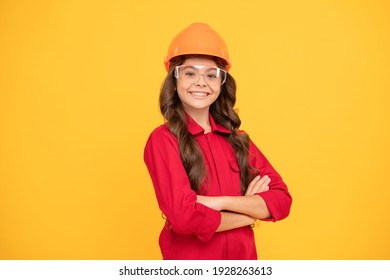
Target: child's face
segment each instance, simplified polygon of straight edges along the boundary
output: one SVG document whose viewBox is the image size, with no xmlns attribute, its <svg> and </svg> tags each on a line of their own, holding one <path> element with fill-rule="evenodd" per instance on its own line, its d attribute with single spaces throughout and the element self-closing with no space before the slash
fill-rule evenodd
<svg viewBox="0 0 390 280">
<path fill-rule="evenodd" d="M 186 112 L 204 111 L 208 111 L 210 106 L 218 97 L 221 91 L 220 77 L 216 77 L 220 74 L 216 72 L 217 64 L 213 59 L 205 56 L 197 56 L 195 57 L 191 57 L 186 59 L 180 69 L 180 78 L 177 79 L 177 91 L 180 99 Z M 183 69 L 189 69 L 188 71 Z"/>
</svg>

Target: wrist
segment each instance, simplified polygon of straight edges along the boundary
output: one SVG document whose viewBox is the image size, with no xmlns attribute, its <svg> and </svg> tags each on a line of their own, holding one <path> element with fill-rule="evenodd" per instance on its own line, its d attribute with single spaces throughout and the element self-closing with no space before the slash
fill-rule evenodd
<svg viewBox="0 0 390 280">
<path fill-rule="evenodd" d="M 228 209 L 229 201 L 229 196 L 220 196 L 219 199 L 219 206 L 221 211 L 224 210 L 230 210 Z"/>
</svg>

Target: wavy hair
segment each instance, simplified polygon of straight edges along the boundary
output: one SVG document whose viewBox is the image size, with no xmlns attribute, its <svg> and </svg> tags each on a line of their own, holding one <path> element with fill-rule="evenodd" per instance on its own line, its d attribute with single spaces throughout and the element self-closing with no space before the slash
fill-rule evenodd
<svg viewBox="0 0 390 280">
<path fill-rule="evenodd" d="M 207 176 L 207 171 L 205 166 L 202 152 L 193 135 L 188 131 L 187 126 L 186 115 L 176 89 L 176 79 L 173 74 L 175 67 L 184 63 L 185 57 L 181 57 L 172 62 L 167 75 L 161 87 L 159 101 L 160 110 L 167 123 L 168 128 L 173 135 L 177 138 L 178 142 L 181 160 L 186 172 L 193 190 L 199 194 L 201 186 Z M 226 82 L 221 87 L 221 92 L 218 98 L 210 107 L 210 112 L 216 123 L 220 124 L 232 132 L 226 135 L 221 133 L 231 145 L 234 151 L 240 171 L 240 183 L 241 193 L 244 195 L 249 184 L 258 172 L 249 165 L 248 157 L 250 137 L 246 134 L 238 131 L 241 124 L 241 120 L 235 110 L 233 109 L 236 101 L 236 83 L 233 77 L 227 72 Z M 220 61 L 216 60 L 217 65 L 222 68 L 226 66 Z"/>
</svg>

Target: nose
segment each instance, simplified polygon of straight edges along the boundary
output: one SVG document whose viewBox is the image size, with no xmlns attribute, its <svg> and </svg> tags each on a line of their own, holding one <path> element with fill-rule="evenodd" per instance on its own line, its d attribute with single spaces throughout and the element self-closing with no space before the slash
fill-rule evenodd
<svg viewBox="0 0 390 280">
<path fill-rule="evenodd" d="M 203 74 L 202 73 L 199 77 L 198 81 L 195 83 L 195 85 L 200 86 L 207 86 L 207 84 L 205 78 Z"/>
</svg>

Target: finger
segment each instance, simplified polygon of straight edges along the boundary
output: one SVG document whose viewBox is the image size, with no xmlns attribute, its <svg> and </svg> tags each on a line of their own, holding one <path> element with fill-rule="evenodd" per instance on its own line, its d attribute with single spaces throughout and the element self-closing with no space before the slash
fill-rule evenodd
<svg viewBox="0 0 390 280">
<path fill-rule="evenodd" d="M 261 178 L 260 174 L 259 176 L 258 174 L 257 176 L 253 178 L 250 184 L 255 185 Z"/>
<path fill-rule="evenodd" d="M 256 182 L 257 189 L 258 187 L 259 189 L 262 185 L 267 184 L 268 181 L 270 180 L 268 176 L 266 175 L 264 176 L 259 180 Z"/>
<path fill-rule="evenodd" d="M 268 191 L 269 189 L 269 185 L 267 184 L 262 185 L 258 190 L 258 193 Z"/>
<path fill-rule="evenodd" d="M 264 189 L 266 187 L 268 187 L 271 181 L 270 177 L 269 179 L 268 177 L 262 184 L 261 188 Z"/>
<path fill-rule="evenodd" d="M 269 190 L 269 186 L 267 185 L 268 186 L 264 186 L 259 192 L 259 193 L 268 191 Z"/>
<path fill-rule="evenodd" d="M 271 181 L 271 179 L 267 176 L 265 176 L 261 179 L 263 180 L 259 180 L 255 188 L 254 187 L 255 193 L 266 191 L 266 189 Z"/>
<path fill-rule="evenodd" d="M 255 186 L 258 182 L 260 180 L 260 176 L 259 175 L 257 176 L 249 183 L 246 193 L 246 195 L 249 193 L 251 193 L 255 187 Z"/>
<path fill-rule="evenodd" d="M 259 184 L 259 180 L 261 179 L 260 175 L 259 175 L 254 178 L 253 179 L 248 186 L 247 190 L 245 194 L 246 195 L 252 195 L 256 193 L 258 189 L 259 185 L 257 184 Z"/>
</svg>

